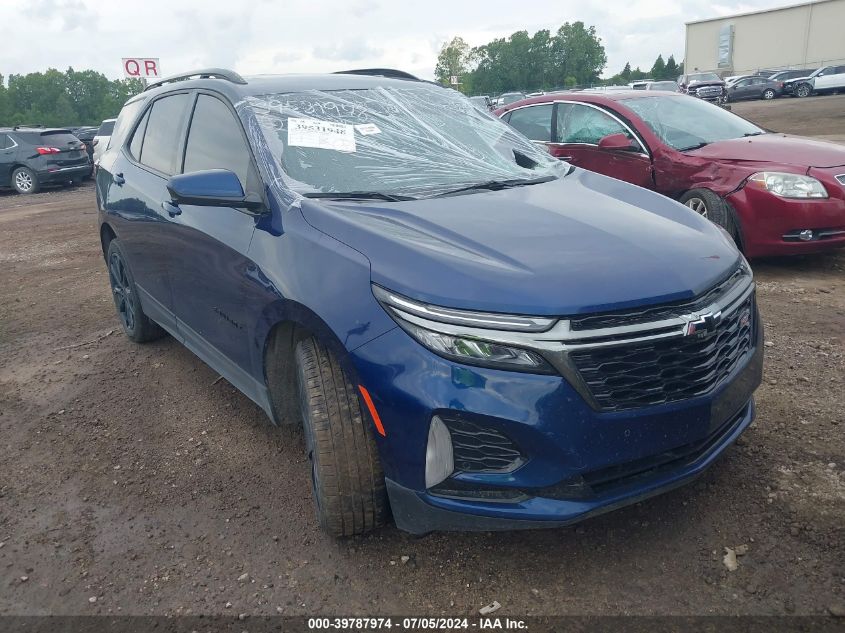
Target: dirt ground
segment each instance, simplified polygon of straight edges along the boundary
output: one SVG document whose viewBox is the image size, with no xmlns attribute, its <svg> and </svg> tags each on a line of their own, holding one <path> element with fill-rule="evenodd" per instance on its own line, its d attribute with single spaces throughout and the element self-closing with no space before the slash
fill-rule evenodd
<svg viewBox="0 0 845 633">
<path fill-rule="evenodd" d="M 367 537 L 336 541 L 321 534 L 314 517 L 301 429 L 274 429 L 259 410 L 172 338 L 143 346 L 132 345 L 119 330 L 97 237 L 94 192 L 92 185 L 24 197 L 0 192 L 0 614 L 425 614 L 471 615 L 495 599 L 503 605 L 499 614 L 821 614 L 845 611 L 845 253 L 754 262 L 768 340 L 764 383 L 758 392 L 758 420 L 714 468 L 693 485 L 570 528 L 529 533 L 435 534 L 416 540 L 390 526 Z M 737 105 L 735 110 L 776 130 L 845 136 L 845 96 Z M 735 572 L 723 564 L 726 546 L 740 553 Z"/>
</svg>

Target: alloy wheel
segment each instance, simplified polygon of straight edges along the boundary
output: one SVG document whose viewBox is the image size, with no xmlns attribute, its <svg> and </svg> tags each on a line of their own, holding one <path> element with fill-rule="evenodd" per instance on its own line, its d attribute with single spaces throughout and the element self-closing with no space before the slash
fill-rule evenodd
<svg viewBox="0 0 845 633">
<path fill-rule="evenodd" d="M 17 189 L 22 192 L 26 192 L 30 191 L 33 187 L 34 183 L 32 178 L 28 172 L 24 171 L 18 171 L 15 175 L 15 184 Z"/>
<path fill-rule="evenodd" d="M 118 253 L 112 253 L 108 266 L 110 283 L 116 308 L 122 323 L 126 330 L 133 331 L 135 326 L 136 318 L 131 287 L 127 273 L 125 264 Z"/>
<path fill-rule="evenodd" d="M 770 100 L 774 98 L 775 94 L 773 90 L 769 89 L 770 90 L 766 90 L 763 94 L 763 98 L 766 100 Z"/>
<path fill-rule="evenodd" d="M 702 216 L 709 219 L 708 212 L 706 204 L 702 199 L 697 197 L 693 197 L 686 201 L 686 206 Z"/>
</svg>

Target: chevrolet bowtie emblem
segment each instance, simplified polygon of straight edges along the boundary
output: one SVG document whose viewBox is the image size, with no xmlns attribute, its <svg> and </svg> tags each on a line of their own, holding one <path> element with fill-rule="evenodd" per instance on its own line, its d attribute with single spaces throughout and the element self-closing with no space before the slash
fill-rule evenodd
<svg viewBox="0 0 845 633">
<path fill-rule="evenodd" d="M 684 333 L 685 336 L 701 335 L 715 332 L 722 319 L 722 313 L 720 311 L 715 313 L 709 312 L 705 314 L 694 316 L 687 322 Z"/>
</svg>

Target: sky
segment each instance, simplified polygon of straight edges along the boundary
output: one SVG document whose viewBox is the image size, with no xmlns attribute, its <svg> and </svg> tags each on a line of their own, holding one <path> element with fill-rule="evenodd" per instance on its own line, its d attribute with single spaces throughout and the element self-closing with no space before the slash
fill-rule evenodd
<svg viewBox="0 0 845 633">
<path fill-rule="evenodd" d="M 684 54 L 685 21 L 788 5 L 790 0 L 621 0 L 569 2 L 562 0 L 423 0 L 137 0 L 28 0 L 25 12 L 15 0 L 0 0 L 0 16 L 14 11 L 14 26 L 4 30 L 0 59 L 0 74 L 27 73 L 53 68 L 96 69 L 112 79 L 122 76 L 121 57 L 158 57 L 164 75 L 201 67 L 227 67 L 244 74 L 318 72 L 367 67 L 399 68 L 430 80 L 441 44 L 459 34 L 473 47 L 520 30 L 556 29 L 566 21 L 580 21 L 596 27 L 609 57 L 605 77 L 619 72 L 627 61 L 648 71 L 658 54 L 673 55 L 679 62 Z"/>
</svg>

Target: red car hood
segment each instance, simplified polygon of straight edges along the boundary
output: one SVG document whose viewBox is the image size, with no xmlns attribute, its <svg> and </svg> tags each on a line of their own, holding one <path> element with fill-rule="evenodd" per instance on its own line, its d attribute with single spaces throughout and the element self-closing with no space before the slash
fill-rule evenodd
<svg viewBox="0 0 845 633">
<path fill-rule="evenodd" d="M 771 133 L 759 136 L 714 142 L 700 149 L 688 152 L 688 154 L 707 159 L 733 161 L 748 161 L 758 163 L 774 163 L 784 165 L 794 165 L 805 169 L 809 167 L 827 168 L 845 165 L 845 146 L 830 142 L 780 134 Z"/>
</svg>

